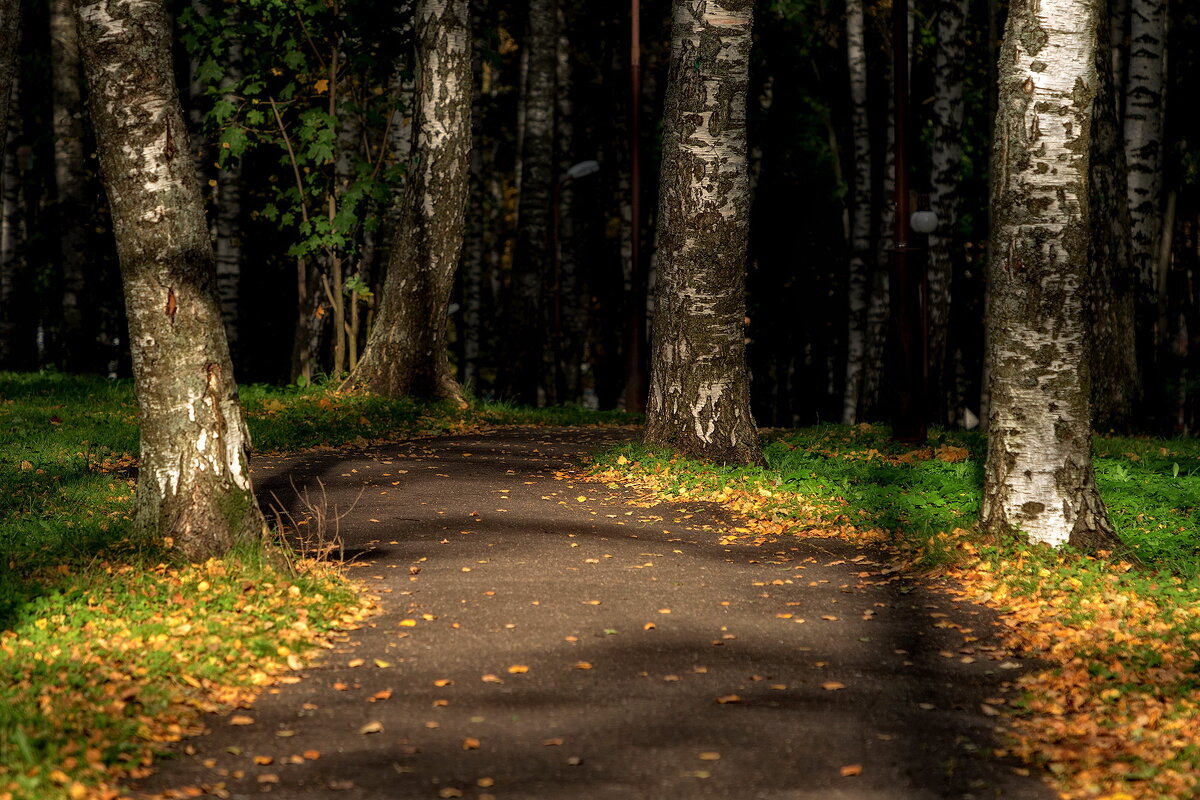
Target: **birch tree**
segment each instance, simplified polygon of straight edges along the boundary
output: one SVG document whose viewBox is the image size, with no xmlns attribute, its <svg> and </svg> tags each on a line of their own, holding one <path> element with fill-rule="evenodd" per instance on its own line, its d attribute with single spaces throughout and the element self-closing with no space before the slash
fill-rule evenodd
<svg viewBox="0 0 1200 800">
<path fill-rule="evenodd" d="M 853 169 L 854 178 L 851 198 L 848 273 L 848 309 L 847 354 L 842 422 L 847 425 L 856 423 L 860 406 L 866 353 L 866 327 L 868 276 L 868 261 L 871 252 L 872 180 L 869 113 L 867 103 L 868 67 L 866 53 L 862 0 L 846 0 L 846 28 L 847 62 L 850 86 L 854 164 Z"/>
<path fill-rule="evenodd" d="M 226 553 L 237 542 L 261 535 L 265 525 L 253 495 L 247 461 L 249 438 L 236 390 L 215 285 L 214 258 L 172 69 L 169 24 L 163 3 L 144 0 L 75 0 L 82 54 L 103 179 L 112 216 L 130 327 L 130 343 L 139 412 L 141 462 L 135 505 L 135 525 L 144 533 L 171 538 L 191 560 Z"/>
<path fill-rule="evenodd" d="M 936 39 L 937 49 L 934 77 L 933 134 L 931 181 L 931 204 L 939 219 L 938 229 L 929 236 L 928 290 L 930 390 L 944 399 L 947 387 L 947 351 L 952 282 L 958 245 L 955 234 L 958 224 L 962 160 L 964 82 L 966 41 L 964 26 L 969 7 L 967 0 L 941 0 L 937 7 Z M 949 409 L 951 419 L 956 409 Z"/>
<path fill-rule="evenodd" d="M 555 108 L 557 65 L 557 0 L 530 0 L 527 42 L 524 56 L 525 77 L 521 100 L 523 110 L 519 137 L 520 163 L 517 240 L 514 258 L 509 312 L 511 324 L 508 363 L 513 394 L 524 403 L 536 404 L 542 395 L 547 352 L 543 328 L 546 310 L 542 301 L 547 278 L 550 273 L 550 241 L 555 154 Z"/>
<path fill-rule="evenodd" d="M 761 463 L 763 459 L 750 406 L 744 339 L 746 253 L 750 199 L 748 190 L 746 112 L 753 3 L 746 0 L 709 0 L 703 3 L 675 0 L 673 7 L 672 48 L 666 98 L 657 246 L 657 274 L 650 388 L 645 435 L 647 442 L 669 446 L 684 454 L 725 463 Z"/>
<path fill-rule="evenodd" d="M 1094 0 L 1013 0 L 999 60 L 999 106 L 995 124 L 991 196 L 994 225 L 991 244 L 988 325 L 991 400 L 982 521 L 990 533 L 1024 532 L 1032 542 L 1092 548 L 1114 546 L 1118 541 L 1096 487 L 1091 456 L 1090 375 L 1085 302 L 1088 260 L 1090 126 L 1096 81 L 1096 32 L 1098 10 Z"/>
<path fill-rule="evenodd" d="M 11 98 L 16 80 L 18 63 L 18 47 L 20 39 L 21 0 L 0 0 L 0 130 L 6 130 Z"/>
<path fill-rule="evenodd" d="M 85 220 L 88 213 L 86 162 L 84 146 L 82 77 L 75 19 L 70 0 L 50 0 L 50 41 L 54 144 L 54 172 L 57 197 L 56 210 L 61 271 L 64 357 L 67 368 L 77 372 L 90 366 L 95 333 L 88 311 L 92 305 L 87 296 L 87 268 L 89 256 Z"/>
<path fill-rule="evenodd" d="M 1134 269 L 1142 288 L 1140 300 L 1145 313 L 1140 322 L 1144 327 L 1154 320 L 1155 262 L 1162 220 L 1162 186 L 1164 103 L 1166 83 L 1167 0 L 1131 0 L 1130 44 L 1127 62 L 1128 73 L 1125 96 L 1124 136 L 1128 171 L 1128 188 Z"/>
<path fill-rule="evenodd" d="M 447 307 L 463 242 L 471 147 L 471 46 L 467 0 L 417 0 L 416 11 L 417 75 L 413 154 L 401 210 L 402 217 L 392 249 L 378 313 L 364 354 L 348 383 L 391 397 L 407 395 L 462 401 L 461 392 L 449 369 L 446 341 Z"/>
</svg>

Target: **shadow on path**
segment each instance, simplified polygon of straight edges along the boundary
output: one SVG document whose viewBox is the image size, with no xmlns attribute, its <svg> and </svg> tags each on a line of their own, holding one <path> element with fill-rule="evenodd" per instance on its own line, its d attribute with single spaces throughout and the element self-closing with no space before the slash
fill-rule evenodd
<svg viewBox="0 0 1200 800">
<path fill-rule="evenodd" d="M 256 723 L 238 727 L 212 716 L 211 733 L 180 745 L 194 752 L 169 762 L 133 790 L 151 794 L 192 785 L 222 797 L 469 798 L 507 800 L 574 798 L 788 798 L 1054 798 L 1050 789 L 991 758 L 995 720 L 987 713 L 1005 698 L 1010 678 L 1024 669 L 991 641 L 992 613 L 930 591 L 890 570 L 878 550 L 838 540 L 789 538 L 761 547 L 719 545 L 716 531 L 729 522 L 708 504 L 629 505 L 632 493 L 598 484 L 555 480 L 552 474 L 588 451 L 634 436 L 632 429 L 522 428 L 409 442 L 370 450 L 256 462 L 256 479 L 264 498 L 273 492 L 300 513 L 292 488 L 324 483 L 330 505 L 354 509 L 341 523 L 346 552 L 360 554 L 350 573 L 379 595 L 385 612 L 351 634 L 295 684 L 271 689 L 248 713 Z"/>
</svg>

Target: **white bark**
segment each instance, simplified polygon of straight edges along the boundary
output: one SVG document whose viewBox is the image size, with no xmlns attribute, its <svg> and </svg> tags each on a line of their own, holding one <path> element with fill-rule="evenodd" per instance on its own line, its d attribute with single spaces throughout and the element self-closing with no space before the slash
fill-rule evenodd
<svg viewBox="0 0 1200 800">
<path fill-rule="evenodd" d="M 1092 0 L 1013 0 L 1000 60 L 1000 99 L 994 148 L 992 199 L 994 219 L 988 328 L 991 393 L 989 450 L 985 473 L 983 522 L 992 531 L 1022 530 L 1032 542 L 1092 546 L 1116 541 L 1094 482 L 1090 448 L 1089 355 L 1086 339 L 1085 285 L 1088 265 L 1088 170 L 1092 104 L 1096 83 L 1096 10 Z"/>
<path fill-rule="evenodd" d="M 867 102 L 868 71 L 867 67 L 862 0 L 847 0 L 847 60 L 850 83 L 854 164 L 854 183 L 851 197 L 848 274 L 847 288 L 849 317 L 847 336 L 847 356 L 842 420 L 843 424 L 853 424 L 857 421 L 861 398 L 866 350 L 867 269 L 871 245 L 871 188 L 870 129 Z"/>
</svg>

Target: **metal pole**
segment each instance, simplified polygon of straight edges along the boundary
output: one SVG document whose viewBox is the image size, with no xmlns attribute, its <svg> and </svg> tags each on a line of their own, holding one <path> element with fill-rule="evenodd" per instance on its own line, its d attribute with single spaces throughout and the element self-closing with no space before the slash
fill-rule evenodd
<svg viewBox="0 0 1200 800">
<path fill-rule="evenodd" d="M 640 254 L 640 143 L 639 126 L 641 87 L 640 62 L 640 0 L 631 0 L 630 102 L 630 151 L 631 221 L 630 226 L 631 248 L 631 263 L 630 267 L 631 289 L 629 298 L 626 344 L 625 407 L 626 411 L 645 411 L 646 387 L 642 350 L 646 332 L 644 279 L 642 274 Z"/>
<path fill-rule="evenodd" d="M 927 437 L 924 378 L 925 364 L 921 295 L 922 274 L 924 270 L 924 250 L 910 242 L 910 204 L 907 155 L 909 94 L 909 45 L 908 0 L 893 0 L 893 54 L 895 195 L 894 244 L 892 256 L 891 291 L 897 363 L 896 402 L 893 424 L 893 438 L 903 442 L 923 442 Z"/>
</svg>

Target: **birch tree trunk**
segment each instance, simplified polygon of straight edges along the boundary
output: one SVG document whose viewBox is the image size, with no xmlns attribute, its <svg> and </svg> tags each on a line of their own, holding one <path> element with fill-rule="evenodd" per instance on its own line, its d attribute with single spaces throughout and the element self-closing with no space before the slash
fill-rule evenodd
<svg viewBox="0 0 1200 800">
<path fill-rule="evenodd" d="M 402 218 L 391 253 L 377 317 L 362 358 L 347 383 L 390 397 L 409 395 L 462 402 L 461 392 L 449 370 L 446 340 L 447 307 L 463 242 L 471 144 L 471 46 L 467 0 L 419 0 L 416 7 L 417 79 L 414 126 L 414 152 L 403 197 Z"/>
<path fill-rule="evenodd" d="M 6 118 L 3 155 L 0 165 L 0 368 L 14 370 L 32 367 L 23 357 L 26 349 L 19 339 L 24 331 L 18 310 L 27 304 L 18 302 L 21 294 L 20 265 L 17 254 L 20 225 L 19 213 L 20 177 L 14 143 L 21 133 L 19 115 L 13 114 Z M 14 80 L 10 91 L 13 102 L 18 91 L 18 83 Z"/>
<path fill-rule="evenodd" d="M 520 148 L 518 227 L 512 277 L 508 368 L 512 375 L 510 382 L 514 396 L 523 403 L 537 404 L 544 393 L 545 336 L 544 329 L 545 306 L 542 301 L 551 262 L 550 242 L 555 153 L 555 104 L 557 61 L 557 0 L 530 0 L 528 36 L 525 54 L 526 76 L 522 98 L 524 109 Z"/>
<path fill-rule="evenodd" d="M 146 534 L 171 538 L 190 559 L 197 560 L 226 553 L 236 542 L 260 536 L 265 525 L 253 495 L 247 461 L 249 439 L 235 385 L 216 292 L 214 259 L 171 63 L 170 26 L 162 3 L 143 0 L 75 0 L 82 54 L 104 183 L 111 209 L 129 319 L 131 352 L 139 410 L 141 460 L 135 509 L 135 525 Z"/>
<path fill-rule="evenodd" d="M 686 455 L 726 463 L 764 463 L 750 406 L 744 339 L 746 253 L 750 200 L 748 189 L 746 111 L 753 3 L 742 0 L 710 0 L 704 3 L 674 0 L 671 61 L 667 89 L 657 241 L 658 264 L 651 377 L 645 437 L 648 442 L 669 446 Z"/>
<path fill-rule="evenodd" d="M 231 351 L 238 352 L 239 328 L 239 294 L 241 274 L 242 164 L 241 158 L 231 158 L 217 174 L 215 221 L 215 250 L 217 285 L 223 322 Z M 237 87 L 242 77 L 242 39 L 234 38 L 228 46 L 224 83 L 228 87 Z"/>
<path fill-rule="evenodd" d="M 68 370 L 78 372 L 92 367 L 95 338 L 95 327 L 88 312 L 93 305 L 87 298 L 87 266 L 89 257 L 85 221 L 88 215 L 87 208 L 83 118 L 82 78 L 76 26 L 70 0 L 51 0 L 49 11 L 54 144 L 54 169 L 57 199 L 56 205 L 61 273 L 63 326 L 62 341 L 64 364 Z"/>
<path fill-rule="evenodd" d="M 1024 532 L 1032 542 L 1094 549 L 1119 544 L 1095 484 L 1091 452 L 1090 375 L 1085 302 L 1088 260 L 1090 126 L 1096 81 L 1097 5 L 1091 0 L 1013 0 L 1000 57 L 1000 95 L 994 140 L 991 203 L 994 216 L 989 273 L 990 305 L 988 319 L 991 401 L 982 522 L 991 533 Z"/>
<path fill-rule="evenodd" d="M 1167 0 L 1132 0 L 1124 124 L 1125 146 L 1128 169 L 1128 196 L 1132 237 L 1133 266 L 1141 287 L 1139 294 L 1140 324 L 1144 328 L 1155 321 L 1155 260 L 1161 229 L 1164 100 L 1166 81 Z"/>
<path fill-rule="evenodd" d="M 1129 208 L 1126 191 L 1126 165 L 1123 138 L 1118 116 L 1118 86 L 1114 80 L 1114 49 L 1109 45 L 1113 27 L 1101 12 L 1097 33 L 1097 86 L 1091 130 L 1092 148 L 1090 189 L 1093 205 L 1090 226 L 1090 311 L 1092 328 L 1091 349 L 1093 418 L 1098 429 L 1127 423 L 1140 393 L 1136 348 L 1136 278 L 1131 268 L 1131 240 Z M 1100 0 L 1102 12 L 1106 4 Z"/>
<path fill-rule="evenodd" d="M 957 230 L 962 159 L 965 47 L 964 24 L 969 8 L 968 0 L 942 0 L 937 7 L 935 86 L 931 184 L 931 206 L 938 216 L 938 228 L 928 239 L 929 254 L 928 273 L 930 390 L 944 411 L 943 421 L 952 420 L 957 409 L 947 408 L 947 391 L 952 383 L 947 355 L 952 282 L 958 253 Z"/>
<path fill-rule="evenodd" d="M 18 50 L 20 39 L 20 17 L 21 5 L 20 0 L 0 0 L 0 131 L 6 131 L 11 99 L 13 95 L 13 88 L 16 81 L 18 66 Z"/>
<path fill-rule="evenodd" d="M 849 320 L 847 336 L 847 355 L 842 420 L 847 425 L 857 423 L 861 399 L 866 349 L 867 279 L 871 245 L 872 191 L 870 128 L 867 100 L 868 68 L 866 54 L 862 0 L 847 0 L 846 7 L 847 56 L 850 85 L 854 163 L 854 175 L 849 228 L 848 294 Z"/>
</svg>

